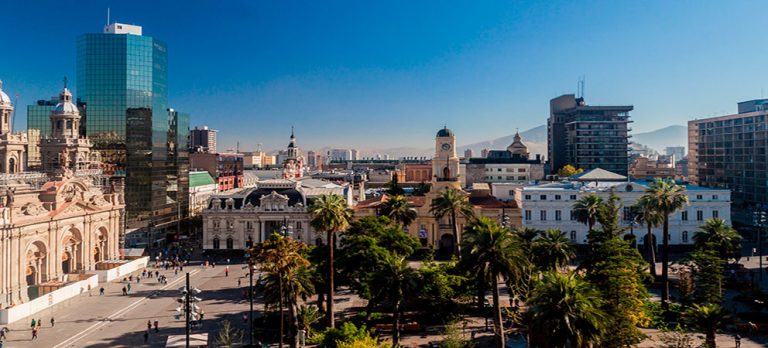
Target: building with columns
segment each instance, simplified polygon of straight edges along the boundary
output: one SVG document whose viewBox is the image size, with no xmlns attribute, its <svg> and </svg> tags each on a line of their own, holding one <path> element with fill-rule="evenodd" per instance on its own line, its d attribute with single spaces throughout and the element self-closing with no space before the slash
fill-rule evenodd
<svg viewBox="0 0 768 348">
<path fill-rule="evenodd" d="M 316 233 L 309 224 L 311 217 L 306 209 L 317 196 L 334 194 L 346 197 L 348 204 L 352 204 L 352 188 L 348 185 L 341 185 L 322 180 L 308 178 L 298 179 L 270 179 L 258 181 L 255 187 L 242 189 L 212 196 L 208 208 L 203 210 L 203 250 L 243 250 L 264 241 L 273 233 L 288 233 L 298 240 L 308 243 L 317 243 L 324 237 Z"/>
<path fill-rule="evenodd" d="M 2 90 L 2 81 L 0 81 L 0 157 L 0 173 L 18 173 L 26 170 L 27 157 L 26 153 L 27 149 L 28 141 L 26 133 L 13 133 L 12 124 L 12 119 L 14 107 L 9 96 Z"/>
<path fill-rule="evenodd" d="M 63 286 L 68 282 L 78 280 L 79 274 L 96 269 L 101 261 L 115 260 L 120 257 L 119 242 L 123 229 L 124 203 L 122 184 L 115 182 L 110 184 L 99 168 L 99 163 L 90 161 L 89 143 L 76 136 L 78 113 L 70 108 L 71 96 L 66 88 L 62 91 L 60 102 L 51 114 L 51 124 L 60 126 L 48 139 L 46 151 L 42 152 L 42 161 L 47 164 L 45 172 L 23 172 L 24 147 L 21 140 L 12 146 L 0 146 L 0 156 L 6 160 L 0 178 L 0 309 L 28 301 Z M 5 94 L 0 91 L 0 108 L 4 113 L 13 107 Z M 7 131 L 0 138 L 0 142 L 12 139 Z M 10 123 L 0 125 L 3 131 L 10 129 Z"/>
</svg>

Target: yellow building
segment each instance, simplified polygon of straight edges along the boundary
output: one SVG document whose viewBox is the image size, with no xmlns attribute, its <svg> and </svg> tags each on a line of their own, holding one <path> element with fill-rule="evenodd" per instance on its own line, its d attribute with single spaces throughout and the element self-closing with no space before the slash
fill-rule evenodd
<svg viewBox="0 0 768 348">
<path fill-rule="evenodd" d="M 432 171 L 431 190 L 424 196 L 411 196 L 407 197 L 412 206 L 417 212 L 417 218 L 406 228 L 410 234 L 419 238 L 425 246 L 430 246 L 439 250 L 443 253 L 451 253 L 455 244 L 452 227 L 448 217 L 437 219 L 430 211 L 432 201 L 440 196 L 445 190 L 452 189 L 459 191 L 467 196 L 475 215 L 491 218 L 501 222 L 506 215 L 510 227 L 522 226 L 522 220 L 521 211 L 515 201 L 509 202 L 502 202 L 493 197 L 487 184 L 476 185 L 468 192 L 462 189 L 459 178 L 459 159 L 456 153 L 456 143 L 455 136 L 451 130 L 444 128 L 437 132 L 435 140 L 435 155 L 432 160 Z M 378 215 L 382 204 L 388 200 L 387 194 L 360 202 L 355 207 L 355 216 L 358 218 Z M 461 240 L 461 235 L 466 223 L 466 218 L 460 217 L 457 222 L 459 227 L 459 243 Z"/>
</svg>

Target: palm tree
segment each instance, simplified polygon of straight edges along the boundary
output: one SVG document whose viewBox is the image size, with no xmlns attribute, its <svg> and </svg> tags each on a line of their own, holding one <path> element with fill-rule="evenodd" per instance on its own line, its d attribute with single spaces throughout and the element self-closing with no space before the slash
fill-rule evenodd
<svg viewBox="0 0 768 348">
<path fill-rule="evenodd" d="M 334 267 L 333 263 L 334 259 L 335 239 L 335 234 L 347 229 L 352 218 L 352 212 L 348 207 L 347 203 L 344 197 L 337 195 L 323 195 L 316 198 L 309 207 L 308 210 L 313 219 L 310 222 L 311 226 L 318 232 L 326 232 L 326 238 L 328 246 L 327 285 L 328 298 L 326 307 L 328 324 L 330 328 L 335 328 L 333 303 L 334 301 Z"/>
<path fill-rule="evenodd" d="M 454 242 L 454 254 L 460 258 L 461 254 L 458 224 L 457 219 L 460 215 L 469 218 L 473 216 L 472 210 L 467 197 L 458 190 L 452 188 L 448 188 L 432 201 L 430 212 L 438 219 L 448 216 L 452 227 Z"/>
<path fill-rule="evenodd" d="M 656 257 L 655 250 L 656 246 L 655 239 L 652 229 L 662 223 L 663 217 L 655 210 L 654 210 L 650 200 L 646 197 L 641 197 L 636 204 L 638 213 L 635 217 L 638 223 L 646 224 L 647 231 L 645 241 L 645 246 L 648 257 L 650 274 L 656 279 L 657 275 L 656 266 Z"/>
<path fill-rule="evenodd" d="M 284 237 L 278 234 L 273 234 L 268 240 L 255 248 L 254 262 L 264 274 L 259 283 L 259 289 L 264 295 L 265 302 L 268 306 L 277 304 L 280 317 L 280 348 L 283 344 L 284 334 L 284 308 L 287 304 L 291 321 L 291 333 L 296 326 L 296 308 L 300 297 L 305 298 L 312 294 L 313 290 L 307 267 L 311 264 L 303 255 L 306 251 L 306 245 L 289 237 Z"/>
<path fill-rule="evenodd" d="M 311 305 L 309 306 L 301 305 L 297 312 L 297 317 L 298 325 L 299 329 L 304 330 L 307 336 L 312 336 L 312 326 L 317 322 L 323 318 L 317 306 Z"/>
<path fill-rule="evenodd" d="M 595 194 L 589 194 L 578 199 L 573 206 L 573 213 L 577 221 L 587 225 L 589 231 L 593 230 L 600 208 L 603 202 L 603 199 Z"/>
<path fill-rule="evenodd" d="M 541 270 L 550 271 L 562 270 L 568 265 L 569 261 L 575 257 L 574 247 L 572 241 L 566 237 L 566 234 L 556 229 L 551 229 L 546 231 L 538 238 L 533 241 L 533 257 L 536 264 Z"/>
<path fill-rule="evenodd" d="M 387 255 L 382 261 L 377 271 L 372 274 L 372 288 L 378 289 L 380 298 L 389 302 L 393 308 L 393 327 L 392 331 L 393 343 L 392 347 L 398 347 L 400 336 L 400 320 L 402 312 L 402 303 L 413 294 L 416 288 L 416 271 L 410 267 L 404 257 L 391 253 L 387 253 Z"/>
<path fill-rule="evenodd" d="M 587 347 L 598 342 L 604 331 L 604 323 L 607 318 L 605 313 L 600 309 L 601 305 L 600 294 L 592 285 L 581 277 L 574 273 L 563 274 L 558 272 L 546 272 L 533 291 L 529 299 L 528 322 L 531 347 L 552 347 L 556 348 L 575 347 Z"/>
<path fill-rule="evenodd" d="M 389 197 L 387 201 L 383 203 L 381 210 L 381 215 L 388 217 L 396 223 L 400 225 L 404 228 L 407 228 L 417 217 L 417 211 L 411 207 L 410 203 L 404 195 L 394 195 Z"/>
<path fill-rule="evenodd" d="M 706 338 L 705 343 L 706 347 L 711 348 L 716 348 L 716 332 L 729 321 L 729 317 L 727 311 L 718 304 L 706 304 L 702 305 L 694 304 L 692 308 L 685 313 L 685 317 L 691 325 L 704 333 Z"/>
<path fill-rule="evenodd" d="M 662 253 L 662 307 L 666 310 L 669 306 L 669 218 L 671 214 L 684 207 L 688 202 L 688 198 L 685 192 L 685 187 L 678 185 L 671 179 L 658 179 L 652 182 L 642 198 L 648 200 L 649 208 L 653 210 L 662 217 L 663 234 Z"/>
<path fill-rule="evenodd" d="M 480 217 L 472 221 L 467 228 L 465 242 L 466 252 L 468 256 L 467 260 L 471 274 L 476 274 L 483 280 L 484 284 L 490 284 L 493 292 L 494 319 L 496 328 L 497 342 L 497 347 L 501 348 L 505 347 L 505 338 L 499 296 L 498 277 L 517 278 L 522 274 L 527 262 L 521 241 L 510 230 L 503 228 L 496 222 L 488 218 Z"/>
<path fill-rule="evenodd" d="M 700 248 L 705 247 L 711 247 L 718 252 L 720 258 L 726 261 L 730 258 L 735 256 L 740 248 L 740 243 L 742 238 L 737 231 L 727 224 L 723 219 L 713 218 L 707 220 L 704 225 L 700 227 L 698 231 L 694 234 L 693 239 L 696 246 Z"/>
</svg>

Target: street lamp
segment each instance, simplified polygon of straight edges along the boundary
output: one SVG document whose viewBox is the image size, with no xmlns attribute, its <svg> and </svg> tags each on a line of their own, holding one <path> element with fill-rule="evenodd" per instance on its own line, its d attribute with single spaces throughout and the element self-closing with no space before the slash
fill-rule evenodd
<svg viewBox="0 0 768 348">
<path fill-rule="evenodd" d="M 186 285 L 179 289 L 182 293 L 183 297 L 176 300 L 184 306 L 176 309 L 177 312 L 183 312 L 185 315 L 185 337 L 186 347 L 189 348 L 190 344 L 190 319 L 198 320 L 200 308 L 196 303 L 197 303 L 203 300 L 198 297 L 190 295 L 193 293 L 198 294 L 202 293 L 200 289 L 190 287 L 190 275 L 188 271 L 186 274 Z"/>
<path fill-rule="evenodd" d="M 759 265 L 759 279 L 762 285 L 763 273 L 763 256 L 762 239 L 763 229 L 766 225 L 767 216 L 765 211 L 760 210 L 757 208 L 753 213 L 753 220 L 754 224 L 757 228 L 758 249 Z"/>
</svg>

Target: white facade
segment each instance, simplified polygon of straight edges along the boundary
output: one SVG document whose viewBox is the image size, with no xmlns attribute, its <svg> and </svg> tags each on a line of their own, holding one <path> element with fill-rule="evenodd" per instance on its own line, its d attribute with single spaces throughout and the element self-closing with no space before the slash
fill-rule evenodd
<svg viewBox="0 0 768 348">
<path fill-rule="evenodd" d="M 612 191 L 621 201 L 622 209 L 620 221 L 623 226 L 628 228 L 627 233 L 633 233 L 641 243 L 647 232 L 647 227 L 635 225 L 630 231 L 630 223 L 627 219 L 628 208 L 636 203 L 648 186 L 648 182 L 603 182 L 598 184 L 592 183 L 568 182 L 553 183 L 524 187 L 517 190 L 518 197 L 523 211 L 523 226 L 541 230 L 558 229 L 566 233 L 572 241 L 578 244 L 585 244 L 588 230 L 586 225 L 575 220 L 572 213 L 574 203 L 581 197 L 594 193 L 607 200 Z M 685 245 L 693 243 L 693 235 L 706 220 L 712 218 L 720 218 L 730 224 L 731 192 L 725 189 L 713 189 L 687 185 L 686 190 L 690 203 L 683 209 L 675 213 L 669 218 L 670 245 Z M 661 226 L 652 229 L 658 243 L 662 241 Z"/>
<path fill-rule="evenodd" d="M 111 34 L 126 34 L 137 35 L 142 36 L 142 27 L 140 26 L 126 24 L 120 23 L 113 23 L 108 25 L 104 29 L 104 33 Z"/>
</svg>

